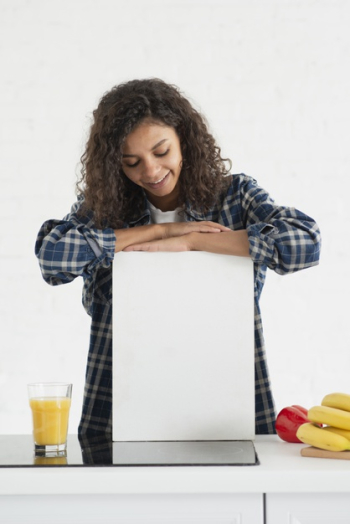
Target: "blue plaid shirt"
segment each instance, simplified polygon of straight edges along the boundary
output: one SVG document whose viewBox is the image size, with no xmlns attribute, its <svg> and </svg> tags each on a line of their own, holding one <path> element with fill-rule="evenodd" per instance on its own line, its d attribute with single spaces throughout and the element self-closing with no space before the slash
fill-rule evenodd
<svg viewBox="0 0 350 524">
<path fill-rule="evenodd" d="M 108 433 L 112 431 L 112 265 L 116 240 L 113 228 L 98 229 L 94 226 L 93 215 L 78 216 L 77 212 L 82 203 L 78 200 L 73 206 L 70 213 L 62 220 L 49 220 L 42 225 L 37 238 L 35 249 L 45 281 L 52 285 L 68 283 L 78 276 L 83 276 L 83 304 L 92 321 L 82 415 L 79 427 L 79 435 L 89 434 Z M 256 184 L 255 180 L 244 175 L 232 175 L 230 185 L 224 198 L 206 214 L 187 206 L 185 216 L 186 221 L 210 220 L 229 227 L 233 230 L 247 229 L 250 247 L 250 255 L 254 263 L 255 271 L 255 389 L 256 434 L 274 433 L 275 413 L 266 360 L 259 300 L 264 283 L 267 267 L 283 275 L 318 264 L 320 251 L 320 233 L 315 221 L 296 209 L 276 205 L 267 192 Z M 145 198 L 145 205 L 138 219 L 124 226 L 133 227 L 151 223 L 150 211 Z"/>
</svg>

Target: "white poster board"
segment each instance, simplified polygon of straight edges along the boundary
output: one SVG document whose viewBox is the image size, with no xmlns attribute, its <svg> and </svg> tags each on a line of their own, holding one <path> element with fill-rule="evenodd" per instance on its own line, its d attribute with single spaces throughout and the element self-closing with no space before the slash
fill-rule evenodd
<svg viewBox="0 0 350 524">
<path fill-rule="evenodd" d="M 255 431 L 254 362 L 254 306 L 253 263 L 249 258 L 198 252 L 164 253 L 124 252 L 116 253 L 113 265 L 113 441 L 226 440 L 253 440 Z"/>
</svg>

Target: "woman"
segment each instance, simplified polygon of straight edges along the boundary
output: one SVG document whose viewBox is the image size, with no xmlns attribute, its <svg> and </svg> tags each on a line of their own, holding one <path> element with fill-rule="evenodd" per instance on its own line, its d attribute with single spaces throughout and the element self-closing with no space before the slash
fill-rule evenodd
<svg viewBox="0 0 350 524">
<path fill-rule="evenodd" d="M 199 250 L 225 254 L 252 257 L 255 269 L 255 369 L 256 433 L 274 433 L 275 414 L 266 362 L 259 303 L 267 266 L 282 275 L 318 264 L 321 239 L 317 225 L 310 217 L 295 209 L 275 205 L 268 193 L 258 186 L 255 180 L 244 175 L 231 175 L 220 152 L 202 117 L 176 87 L 157 79 L 131 81 L 115 87 L 103 96 L 93 114 L 94 119 L 82 161 L 82 175 L 78 185 L 78 200 L 64 220 L 50 220 L 44 223 L 38 235 L 36 250 L 44 279 L 51 285 L 66 283 L 80 275 L 84 278 L 83 305 L 92 318 L 90 342 L 82 416 L 79 428 L 79 434 L 111 433 L 112 347 L 111 322 L 111 264 L 115 253 L 122 250 L 171 251 Z"/>
</svg>

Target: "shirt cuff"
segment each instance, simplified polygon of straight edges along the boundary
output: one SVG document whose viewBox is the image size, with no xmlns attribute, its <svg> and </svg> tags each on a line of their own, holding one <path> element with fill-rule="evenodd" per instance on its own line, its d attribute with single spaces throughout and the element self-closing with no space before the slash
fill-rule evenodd
<svg viewBox="0 0 350 524">
<path fill-rule="evenodd" d="M 249 251 L 251 259 L 256 263 L 263 265 L 270 265 L 274 255 L 275 245 L 274 234 L 278 232 L 276 227 L 266 223 L 261 223 L 248 226 L 247 229 L 249 244 Z"/>
<path fill-rule="evenodd" d="M 95 255 L 96 259 L 92 265 L 94 266 L 102 262 L 103 267 L 107 267 L 114 258 L 116 237 L 113 229 L 109 228 L 103 230 L 93 229 L 83 227 L 80 231 L 84 237 L 91 251 Z"/>
</svg>

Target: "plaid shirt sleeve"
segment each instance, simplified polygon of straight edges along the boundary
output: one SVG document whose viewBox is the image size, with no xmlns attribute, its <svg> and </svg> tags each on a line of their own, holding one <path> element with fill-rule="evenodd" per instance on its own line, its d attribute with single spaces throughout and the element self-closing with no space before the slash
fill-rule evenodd
<svg viewBox="0 0 350 524">
<path fill-rule="evenodd" d="M 54 286 L 71 282 L 78 276 L 83 276 L 86 288 L 89 282 L 93 280 L 97 269 L 109 267 L 114 257 L 115 241 L 114 230 L 109 228 L 102 230 L 94 228 L 91 217 L 78 215 L 78 211 L 81 205 L 81 199 L 72 206 L 71 212 L 62 220 L 48 220 L 42 226 L 38 234 L 35 246 L 35 253 L 38 259 L 43 277 L 46 282 Z"/>
<path fill-rule="evenodd" d="M 290 273 L 319 264 L 321 240 L 319 228 L 314 220 L 295 208 L 279 206 L 275 204 L 273 200 L 265 190 L 258 186 L 254 179 L 247 177 L 243 177 L 243 182 L 241 186 L 242 220 L 247 230 L 250 246 L 250 255 L 253 261 L 260 265 L 264 265 L 281 275 Z"/>
</svg>

